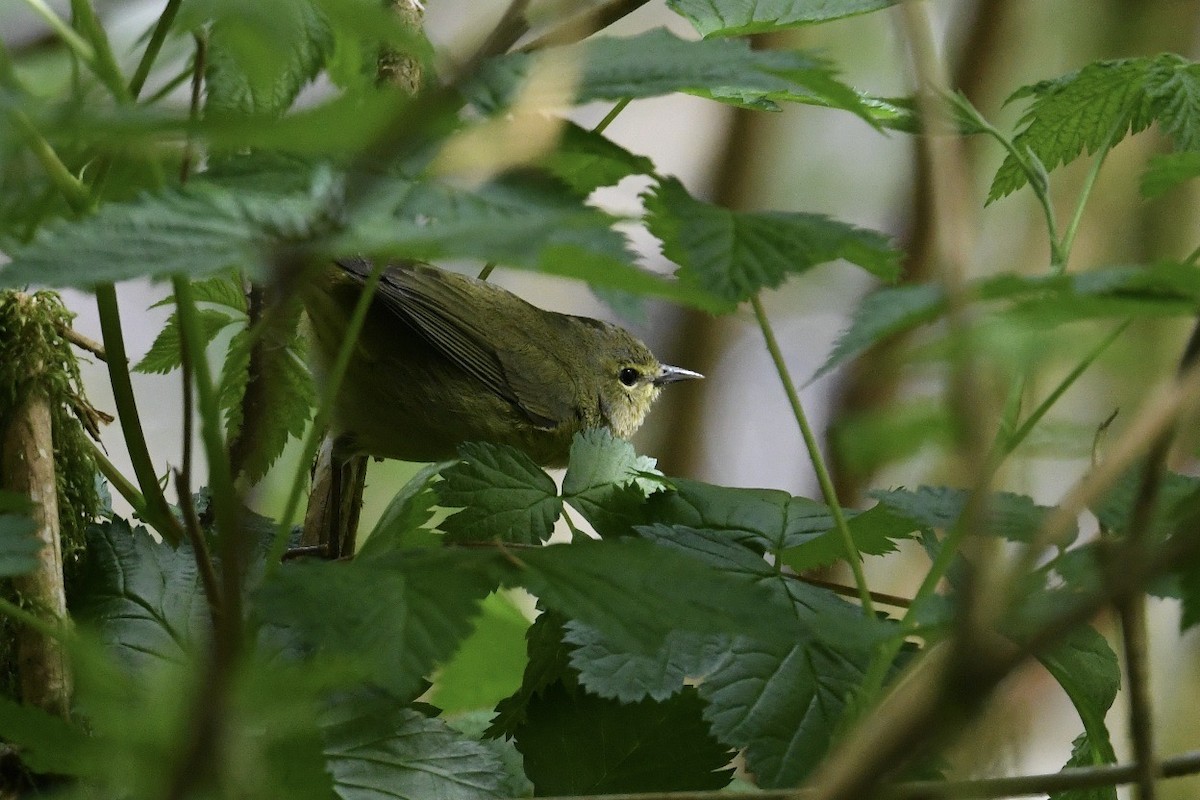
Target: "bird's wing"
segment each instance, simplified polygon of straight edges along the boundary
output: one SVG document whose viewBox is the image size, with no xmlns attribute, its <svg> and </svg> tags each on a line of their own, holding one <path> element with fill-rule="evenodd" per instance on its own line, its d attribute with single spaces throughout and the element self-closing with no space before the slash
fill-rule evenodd
<svg viewBox="0 0 1200 800">
<path fill-rule="evenodd" d="M 514 405 L 537 426 L 549 428 L 564 420 L 563 411 L 547 401 L 545 384 L 537 387 L 522 379 L 529 371 L 514 363 L 511 354 L 499 352 L 494 343 L 497 336 L 529 338 L 530 333 L 504 324 L 489 326 L 483 322 L 504 309 L 491 306 L 508 302 L 525 302 L 500 291 L 486 294 L 468 291 L 470 279 L 417 265 L 389 266 L 383 275 L 377 294 L 377 299 L 456 365 L 481 382 L 486 388 Z M 337 261 L 344 271 L 363 282 L 370 273 L 372 265 L 362 258 Z M 510 380 L 510 375 L 517 375 L 517 381 Z"/>
</svg>

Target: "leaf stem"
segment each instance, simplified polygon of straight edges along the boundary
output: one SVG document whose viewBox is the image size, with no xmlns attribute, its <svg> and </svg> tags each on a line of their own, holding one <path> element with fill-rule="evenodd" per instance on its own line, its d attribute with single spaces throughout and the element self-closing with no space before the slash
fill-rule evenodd
<svg viewBox="0 0 1200 800">
<path fill-rule="evenodd" d="M 46 22 L 76 56 L 91 67 L 96 59 L 96 53 L 89 43 L 64 20 L 60 17 L 42 0 L 25 0 L 26 4 Z"/>
<path fill-rule="evenodd" d="M 618 101 L 606 115 L 591 131 L 598 134 L 603 132 L 630 103 L 633 97 L 625 97 Z"/>
<path fill-rule="evenodd" d="M 109 459 L 100 446 L 90 439 L 92 451 L 91 455 L 95 460 L 100 472 L 110 484 L 130 505 L 136 515 L 144 518 L 148 517 L 146 499 L 133 483 L 126 478 Z"/>
<path fill-rule="evenodd" d="M 865 616 L 874 617 L 874 609 L 870 591 L 862 566 L 862 557 L 848 527 L 829 473 L 815 436 L 809 424 L 801 402 L 762 304 L 760 297 L 756 294 L 750 300 L 769 352 L 798 424 L 825 501 L 830 510 L 836 528 L 842 541 L 846 559 L 852 571 Z"/>
<path fill-rule="evenodd" d="M 70 5 L 72 12 L 74 27 L 81 32 L 90 43 L 95 56 L 88 64 L 92 71 L 109 90 L 119 103 L 127 103 L 133 99 L 114 56 L 107 36 L 95 13 L 90 0 L 71 0 Z"/>
<path fill-rule="evenodd" d="M 132 98 L 136 99 L 139 95 L 170 30 L 182 0 L 168 0 L 152 32 L 141 58 L 129 83 L 128 90 Z"/>
<path fill-rule="evenodd" d="M 1115 130 L 1110 133 L 1102 147 L 1098 151 L 1091 167 L 1088 172 L 1070 222 L 1061 242 L 1062 259 L 1054 273 L 1059 274 L 1064 271 L 1088 200 L 1093 189 L 1100 170 L 1109 152 L 1116 137 L 1117 131 Z"/>
</svg>

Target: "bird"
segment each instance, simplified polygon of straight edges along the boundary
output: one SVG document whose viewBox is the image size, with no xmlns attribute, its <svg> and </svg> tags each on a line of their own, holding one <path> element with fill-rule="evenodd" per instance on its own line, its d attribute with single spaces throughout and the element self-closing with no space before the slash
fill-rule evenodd
<svg viewBox="0 0 1200 800">
<path fill-rule="evenodd" d="M 426 463 L 453 458 L 463 442 L 482 441 L 515 447 L 544 467 L 565 466 L 575 433 L 603 428 L 626 440 L 640 427 L 664 385 L 704 377 L 695 371 L 660 363 L 644 343 L 621 327 L 601 320 L 543 309 L 494 284 L 418 262 L 400 261 L 386 264 L 333 405 L 334 453 L 345 458 L 356 454 Z M 328 373 L 347 333 L 349 318 L 375 265 L 364 257 L 339 258 L 316 279 L 304 298 L 319 375 Z"/>
</svg>

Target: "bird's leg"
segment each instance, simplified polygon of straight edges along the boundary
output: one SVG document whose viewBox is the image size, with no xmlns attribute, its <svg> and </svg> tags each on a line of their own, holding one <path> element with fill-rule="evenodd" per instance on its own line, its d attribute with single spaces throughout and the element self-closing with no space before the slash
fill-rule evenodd
<svg viewBox="0 0 1200 800">
<path fill-rule="evenodd" d="M 367 458 L 359 455 L 340 456 L 334 439 L 328 436 L 323 443 L 314 468 L 311 488 L 300 545 L 287 553 L 284 558 L 305 555 L 313 555 L 330 559 L 352 556 L 356 548 L 356 536 L 365 484 Z"/>
</svg>

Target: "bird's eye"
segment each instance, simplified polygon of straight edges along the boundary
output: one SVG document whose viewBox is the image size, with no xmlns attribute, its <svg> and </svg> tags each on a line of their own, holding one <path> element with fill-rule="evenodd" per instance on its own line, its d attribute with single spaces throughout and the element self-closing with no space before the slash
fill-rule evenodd
<svg viewBox="0 0 1200 800">
<path fill-rule="evenodd" d="M 619 371 L 618 377 L 621 383 L 628 387 L 632 387 L 637 383 L 641 376 L 637 369 L 630 367 L 625 367 Z"/>
</svg>

